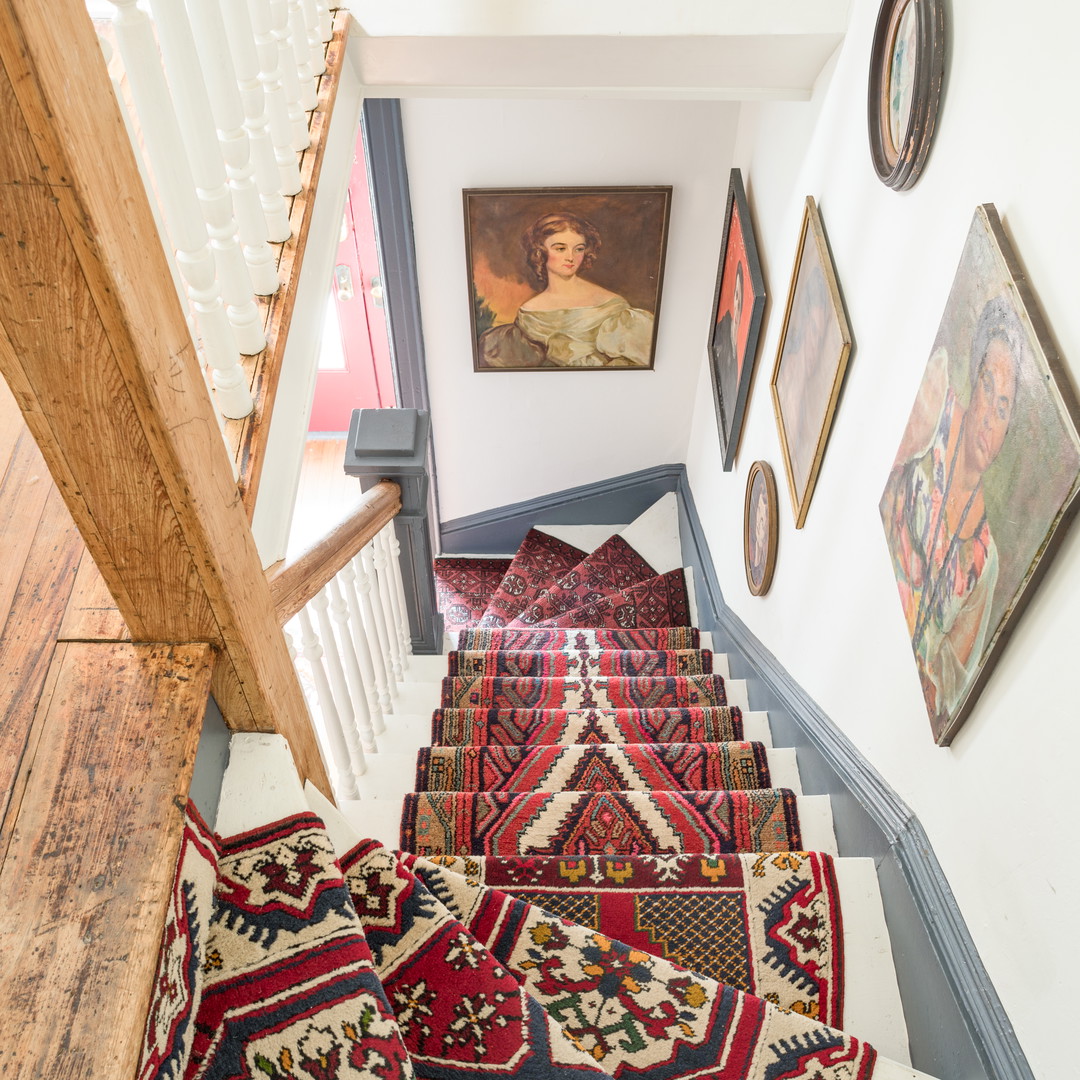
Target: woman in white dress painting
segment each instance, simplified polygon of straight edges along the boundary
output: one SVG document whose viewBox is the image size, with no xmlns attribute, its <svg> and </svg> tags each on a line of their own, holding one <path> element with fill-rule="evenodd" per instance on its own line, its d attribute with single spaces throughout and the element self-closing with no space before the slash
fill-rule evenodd
<svg viewBox="0 0 1080 1080">
<path fill-rule="evenodd" d="M 543 215 L 524 232 L 521 239 L 529 281 L 540 290 L 521 305 L 513 323 L 492 327 L 479 337 L 481 366 L 493 368 L 644 368 L 650 365 L 654 325 L 653 313 L 632 307 L 623 297 L 578 275 L 590 269 L 597 259 L 602 243 L 599 231 L 591 222 L 573 213 L 559 211 Z"/>
</svg>

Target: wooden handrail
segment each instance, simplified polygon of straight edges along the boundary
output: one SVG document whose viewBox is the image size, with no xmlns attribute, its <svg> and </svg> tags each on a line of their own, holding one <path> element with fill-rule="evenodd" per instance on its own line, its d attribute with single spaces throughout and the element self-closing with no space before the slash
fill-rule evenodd
<svg viewBox="0 0 1080 1080">
<path fill-rule="evenodd" d="M 357 509 L 350 517 L 292 562 L 279 561 L 266 570 L 272 598 L 279 622 L 283 625 L 311 600 L 401 509 L 401 488 L 396 482 L 384 480 L 365 492 Z"/>
</svg>

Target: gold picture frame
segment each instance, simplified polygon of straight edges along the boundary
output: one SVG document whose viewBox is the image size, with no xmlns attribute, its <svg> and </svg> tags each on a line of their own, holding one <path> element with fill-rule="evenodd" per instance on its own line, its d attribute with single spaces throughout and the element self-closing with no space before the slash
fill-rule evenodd
<svg viewBox="0 0 1080 1080">
<path fill-rule="evenodd" d="M 853 342 L 821 218 L 813 196 L 807 196 L 784 315 L 783 325 L 770 387 L 796 526 L 802 529 L 811 502 Z"/>
</svg>

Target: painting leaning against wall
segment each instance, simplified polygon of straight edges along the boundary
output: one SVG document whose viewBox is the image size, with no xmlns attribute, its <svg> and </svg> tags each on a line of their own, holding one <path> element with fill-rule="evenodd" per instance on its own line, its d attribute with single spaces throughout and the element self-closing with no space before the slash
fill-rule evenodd
<svg viewBox="0 0 1080 1080">
<path fill-rule="evenodd" d="M 1060 538 L 1080 487 L 1080 413 L 1039 311 L 992 204 L 977 209 L 923 378 L 879 506 L 928 714 L 937 743 L 947 745 L 970 712 L 1017 617 Z"/>
</svg>

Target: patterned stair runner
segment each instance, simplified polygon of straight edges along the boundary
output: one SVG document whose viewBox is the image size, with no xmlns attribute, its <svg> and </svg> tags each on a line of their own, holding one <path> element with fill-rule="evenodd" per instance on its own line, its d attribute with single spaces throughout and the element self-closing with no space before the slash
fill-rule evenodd
<svg viewBox="0 0 1080 1080">
<path fill-rule="evenodd" d="M 576 566 L 585 557 L 586 552 L 537 530 L 529 530 L 500 584 L 494 592 L 478 625 L 482 627 L 501 627 L 506 625 L 556 579 Z"/>
<path fill-rule="evenodd" d="M 402 826 L 405 854 L 366 839 L 338 859 L 321 820 L 307 813 L 222 841 L 189 816 L 149 1019 L 140 1080 L 229 1077 L 479 1080 L 614 1077 L 620 1080 L 871 1080 L 877 1054 L 868 1044 L 843 1032 L 842 926 L 832 860 L 802 851 L 795 796 L 769 787 L 764 748 L 742 740 L 742 714 L 724 704 L 723 679 L 704 675 L 447 679 L 450 706 L 435 713 L 433 746 L 420 754 L 417 792 L 406 797 Z M 619 627 L 519 638 L 467 638 L 470 650 L 498 646 L 644 651 L 696 649 L 697 635 L 663 628 L 653 636 L 631 619 L 631 638 Z M 568 545 L 549 546 L 531 534 L 529 559 L 517 560 L 522 593 L 544 591 L 536 566 L 543 556 L 569 558 Z M 478 620 L 478 595 L 461 600 L 475 583 L 459 577 L 456 602 Z M 520 585 L 504 580 L 496 618 L 504 617 Z M 458 708 L 469 695 L 491 696 L 498 706 Z M 528 709 L 517 699 L 561 704 Z"/>
<path fill-rule="evenodd" d="M 722 742 L 742 740 L 743 720 L 740 708 L 723 706 L 702 708 L 600 709 L 507 709 L 478 707 L 436 709 L 432 719 L 432 745 L 460 746 L 465 745 L 569 745 L 577 743 L 612 743 Z"/>
<path fill-rule="evenodd" d="M 683 676 L 713 673 L 712 651 L 704 650 L 609 650 L 558 651 L 545 650 L 515 651 L 453 651 L 448 654 L 448 675 L 466 677 L 521 677 L 554 678 L 673 676 Z"/>
<path fill-rule="evenodd" d="M 535 791 L 635 791 L 668 790 L 686 791 L 769 788 L 770 782 L 765 747 L 757 742 L 727 742 L 723 743 L 676 743 L 614 746 L 608 745 L 546 746 L 538 747 L 504 746 L 434 747 L 419 750 L 415 791 L 494 791 L 520 793 Z"/>
<path fill-rule="evenodd" d="M 618 709 L 639 708 L 713 707 L 727 704 L 724 680 L 719 674 L 697 676 L 569 678 L 446 677 L 442 685 L 442 707 L 447 708 L 487 707 L 506 708 L 563 709 L 602 708 Z"/>
<path fill-rule="evenodd" d="M 423 792 L 406 795 L 402 815 L 401 848 L 417 854 L 536 855 L 721 853 L 790 851 L 802 848 L 794 793 L 786 788 L 743 791 L 622 791 L 601 793 L 570 791 L 517 794 L 502 792 Z"/>
<path fill-rule="evenodd" d="M 629 630 L 597 628 L 559 629 L 492 629 L 464 628 L 457 632 L 457 648 L 464 650 L 557 650 L 562 649 L 581 650 L 604 649 L 629 650 L 671 650 L 696 649 L 700 647 L 700 632 L 694 627 L 653 627 Z"/>
<path fill-rule="evenodd" d="M 574 610 L 585 604 L 600 600 L 656 576 L 656 571 L 619 536 L 611 537 L 543 592 L 507 625 L 514 627 L 532 626 Z"/>
</svg>

